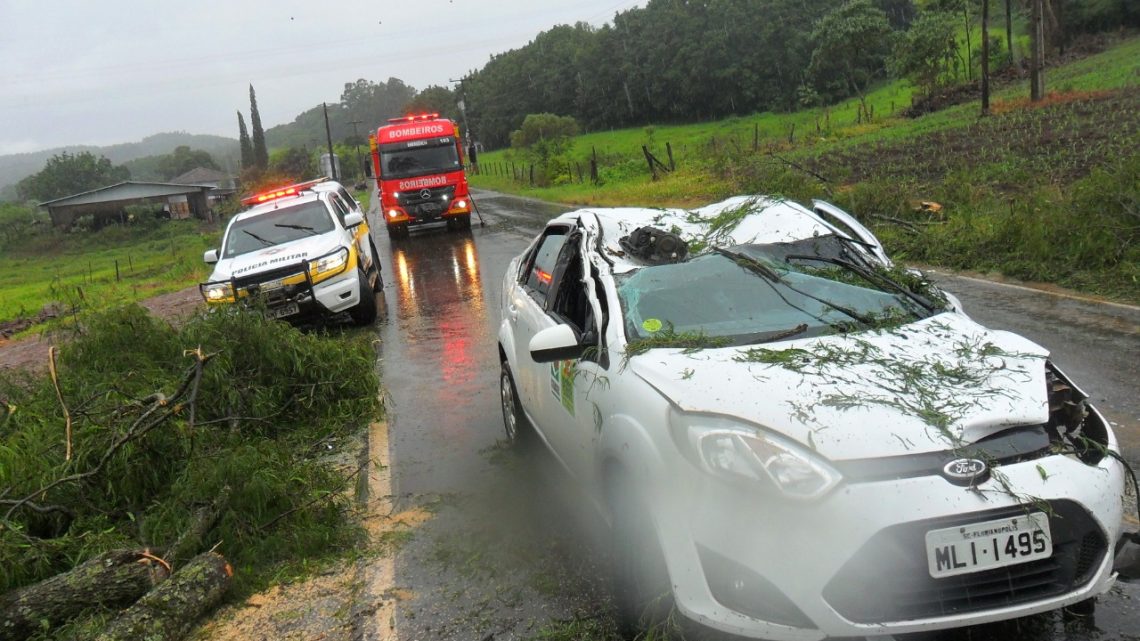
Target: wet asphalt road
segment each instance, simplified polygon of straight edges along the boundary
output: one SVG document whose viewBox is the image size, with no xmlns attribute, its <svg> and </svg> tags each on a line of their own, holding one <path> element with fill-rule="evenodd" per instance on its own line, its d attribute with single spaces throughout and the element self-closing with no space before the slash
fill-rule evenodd
<svg viewBox="0 0 1140 641">
<path fill-rule="evenodd" d="M 554 632 L 574 634 L 555 638 L 613 639 L 602 537 L 595 517 L 550 460 L 541 454 L 521 456 L 502 447 L 503 430 L 499 404 L 496 341 L 502 277 L 509 259 L 521 252 L 548 219 L 564 210 L 557 206 L 485 192 L 478 201 L 488 226 L 474 225 L 471 233 L 426 230 L 394 244 L 384 236 L 382 221 L 372 221 L 384 271 L 386 316 L 380 328 L 383 379 L 387 397 L 393 488 L 401 508 L 426 508 L 436 515 L 401 544 L 396 560 L 396 583 L 406 597 L 397 605 L 396 628 L 400 639 L 530 639 Z M 962 299 L 967 311 L 984 324 L 1021 333 L 1054 351 L 1056 362 L 1083 386 L 1117 426 L 1127 459 L 1140 462 L 1140 405 L 1136 382 L 1140 369 L 1140 312 L 1134 309 L 1110 308 L 941 275 L 936 279 Z M 1008 623 L 922 637 L 947 640 L 1050 639 L 1140 639 L 1140 585 L 1120 584 L 1099 601 L 1094 613 L 1051 613 Z"/>
</svg>

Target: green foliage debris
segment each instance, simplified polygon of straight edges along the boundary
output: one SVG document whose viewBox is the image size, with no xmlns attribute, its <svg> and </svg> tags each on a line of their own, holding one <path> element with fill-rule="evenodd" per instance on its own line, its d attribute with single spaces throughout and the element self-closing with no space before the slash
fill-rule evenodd
<svg viewBox="0 0 1140 641">
<path fill-rule="evenodd" d="M 238 307 L 201 314 L 177 329 L 147 314 L 140 306 L 131 305 L 80 318 L 73 338 L 59 349 L 58 396 L 50 374 L 0 374 L 0 398 L 8 409 L 0 418 L 0 591 L 26 585 L 66 570 L 102 551 L 123 547 L 166 549 L 188 528 L 196 510 L 226 495 L 219 521 L 202 545 L 216 545 L 235 567 L 235 598 L 264 585 L 269 578 L 351 547 L 358 532 L 342 518 L 351 505 L 352 455 L 343 453 L 361 428 L 381 412 L 373 349 L 364 337 L 333 337 L 306 333 Z M 71 460 L 66 459 L 64 405 L 71 419 Z M 45 513 L 31 507 L 59 507 Z"/>
</svg>

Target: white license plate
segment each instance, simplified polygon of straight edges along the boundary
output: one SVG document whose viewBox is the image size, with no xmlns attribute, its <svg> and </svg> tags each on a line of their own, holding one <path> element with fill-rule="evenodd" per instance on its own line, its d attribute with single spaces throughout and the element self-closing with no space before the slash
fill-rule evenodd
<svg viewBox="0 0 1140 641">
<path fill-rule="evenodd" d="M 290 303 L 280 307 L 272 308 L 268 310 L 270 316 L 276 319 L 298 314 L 300 310 L 299 305 L 295 303 Z"/>
<path fill-rule="evenodd" d="M 284 286 L 284 279 L 277 279 L 275 280 L 266 282 L 259 284 L 259 289 L 262 291 L 270 291 L 278 289 Z"/>
<path fill-rule="evenodd" d="M 930 576 L 940 578 L 1019 564 L 1050 557 L 1053 550 L 1048 518 L 1044 513 L 1039 512 L 985 522 L 930 531 L 926 533 L 925 540 Z"/>
</svg>

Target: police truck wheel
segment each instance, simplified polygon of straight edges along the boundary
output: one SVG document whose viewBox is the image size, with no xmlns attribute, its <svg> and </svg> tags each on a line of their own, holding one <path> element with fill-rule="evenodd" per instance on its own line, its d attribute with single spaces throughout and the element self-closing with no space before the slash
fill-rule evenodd
<svg viewBox="0 0 1140 641">
<path fill-rule="evenodd" d="M 378 293 L 382 291 L 383 285 L 382 270 L 379 255 L 376 247 L 373 241 L 369 237 L 369 244 L 373 259 L 373 269 L 375 273 L 375 281 L 373 286 L 373 290 Z"/>
<path fill-rule="evenodd" d="M 358 268 L 358 274 L 360 294 L 360 302 L 348 311 L 354 323 L 358 325 L 364 326 L 372 324 L 377 319 L 377 314 L 375 293 L 369 285 L 367 277 L 363 270 Z"/>
</svg>

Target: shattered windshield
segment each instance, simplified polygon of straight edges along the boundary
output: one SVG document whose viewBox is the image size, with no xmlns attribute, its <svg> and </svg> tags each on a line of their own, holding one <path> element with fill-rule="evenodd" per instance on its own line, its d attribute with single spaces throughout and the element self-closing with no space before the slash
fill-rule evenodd
<svg viewBox="0 0 1140 641">
<path fill-rule="evenodd" d="M 334 230 L 335 226 L 327 207 L 322 201 L 318 200 L 299 205 L 284 208 L 237 221 L 230 228 L 226 238 L 223 257 L 228 258 L 307 237 L 324 234 Z"/>
<path fill-rule="evenodd" d="M 649 338 L 658 332 L 696 333 L 731 344 L 741 345 L 899 325 L 942 311 L 937 306 L 925 307 L 915 302 L 908 290 L 893 287 L 894 281 L 881 282 L 877 274 L 861 275 L 869 265 L 844 260 L 808 244 L 753 244 L 705 254 L 681 263 L 648 266 L 617 277 L 618 292 L 629 340 Z"/>
</svg>

